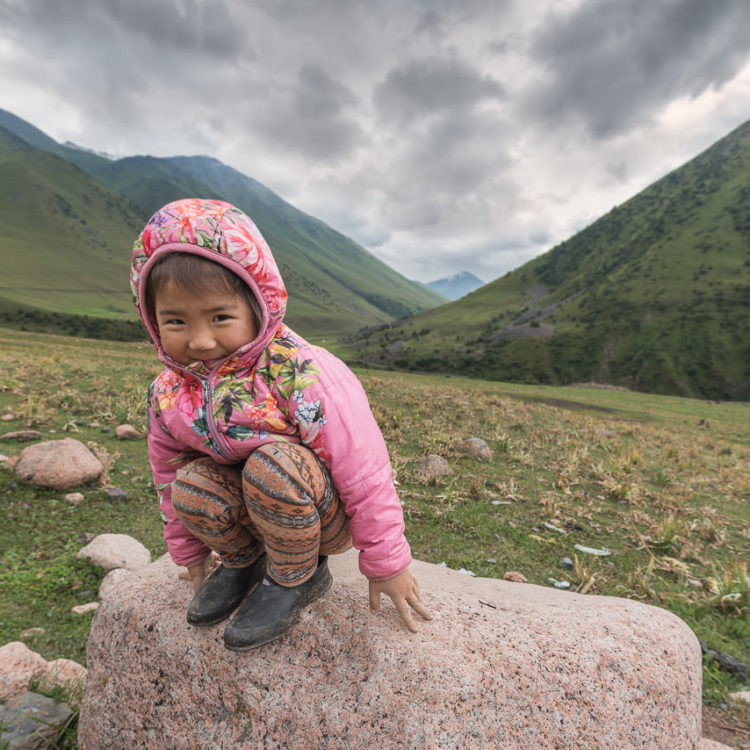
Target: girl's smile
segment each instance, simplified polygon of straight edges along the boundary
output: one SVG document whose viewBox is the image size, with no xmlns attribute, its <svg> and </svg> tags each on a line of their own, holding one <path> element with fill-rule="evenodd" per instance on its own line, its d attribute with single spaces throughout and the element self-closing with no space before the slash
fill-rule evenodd
<svg viewBox="0 0 750 750">
<path fill-rule="evenodd" d="M 168 281 L 156 295 L 155 306 L 156 321 L 164 352 L 177 363 L 187 365 L 198 360 L 210 366 L 233 353 L 238 349 L 254 340 L 258 334 L 255 316 L 247 301 L 230 289 L 222 293 L 207 291 L 198 296 Z"/>
</svg>

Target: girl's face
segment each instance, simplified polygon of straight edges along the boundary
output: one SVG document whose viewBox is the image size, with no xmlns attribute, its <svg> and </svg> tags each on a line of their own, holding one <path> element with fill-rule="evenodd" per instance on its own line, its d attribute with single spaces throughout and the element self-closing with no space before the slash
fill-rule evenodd
<svg viewBox="0 0 750 750">
<path fill-rule="evenodd" d="M 207 291 L 198 296 L 181 288 L 169 280 L 155 295 L 155 315 L 164 352 L 174 361 L 185 366 L 197 361 L 202 361 L 208 366 L 213 366 L 217 360 L 223 359 L 257 337 L 257 326 L 254 314 L 247 301 L 232 290 L 224 292 Z"/>
</svg>

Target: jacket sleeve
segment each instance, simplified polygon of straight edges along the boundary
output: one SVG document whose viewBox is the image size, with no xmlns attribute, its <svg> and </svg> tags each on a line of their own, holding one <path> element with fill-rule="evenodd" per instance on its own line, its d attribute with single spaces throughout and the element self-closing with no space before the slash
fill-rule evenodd
<svg viewBox="0 0 750 750">
<path fill-rule="evenodd" d="M 370 408 L 365 392 L 355 375 L 340 360 L 324 351 L 311 367 L 311 360 L 295 363 L 294 386 L 288 390 L 288 416 L 298 430 L 302 443 L 311 448 L 329 469 L 349 521 L 354 546 L 360 551 L 359 568 L 366 577 L 373 580 L 388 579 L 403 571 L 411 561 L 411 551 L 404 534 L 404 520 L 402 507 L 394 485 L 391 464 L 384 440 Z"/>
<path fill-rule="evenodd" d="M 172 486 L 177 470 L 191 460 L 192 455 L 174 439 L 160 419 L 154 406 L 152 392 L 150 392 L 148 410 L 148 449 L 154 482 L 159 500 L 162 519 L 164 523 L 164 537 L 172 560 L 178 565 L 187 566 L 200 562 L 210 553 L 210 549 L 186 529 L 174 512 L 171 498 Z"/>
</svg>

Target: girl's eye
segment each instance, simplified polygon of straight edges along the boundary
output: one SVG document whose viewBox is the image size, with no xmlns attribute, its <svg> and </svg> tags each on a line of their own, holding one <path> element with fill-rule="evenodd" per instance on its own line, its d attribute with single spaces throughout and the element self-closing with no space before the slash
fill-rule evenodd
<svg viewBox="0 0 750 750">
<path fill-rule="evenodd" d="M 222 322 L 230 319 L 230 316 L 225 314 L 219 314 L 215 316 L 214 317 L 214 321 L 217 322 Z"/>
<path fill-rule="evenodd" d="M 182 325 L 183 321 L 179 319 L 170 319 L 164 322 L 168 325 Z"/>
</svg>

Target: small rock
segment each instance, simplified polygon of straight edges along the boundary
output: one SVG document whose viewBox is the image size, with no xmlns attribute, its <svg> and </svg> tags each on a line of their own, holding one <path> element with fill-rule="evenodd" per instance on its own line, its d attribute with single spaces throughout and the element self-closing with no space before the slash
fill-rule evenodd
<svg viewBox="0 0 750 750">
<path fill-rule="evenodd" d="M 31 650 L 23 643 L 19 641 L 12 641 L 0 647 L 0 700 L 15 696 L 27 690 L 30 680 L 41 677 L 47 671 L 47 662 L 42 656 Z"/>
<path fill-rule="evenodd" d="M 443 457 L 436 454 L 430 454 L 421 461 L 417 467 L 417 471 L 427 479 L 430 479 L 452 474 L 453 471 L 446 460 Z"/>
<path fill-rule="evenodd" d="M 605 548 L 597 549 L 578 544 L 575 544 L 574 547 L 578 551 L 596 556 L 607 556 L 611 555 L 611 551 Z"/>
<path fill-rule="evenodd" d="M 92 428 L 99 428 L 100 426 L 99 422 L 93 421 L 89 423 L 89 427 Z"/>
<path fill-rule="evenodd" d="M 117 502 L 124 502 L 129 500 L 129 493 L 125 490 L 119 487 L 109 487 L 104 489 L 105 494 L 109 500 Z"/>
<path fill-rule="evenodd" d="M 551 523 L 544 521 L 543 526 L 548 529 L 562 534 L 567 534 L 567 531 Z"/>
<path fill-rule="evenodd" d="M 574 564 L 573 560 L 569 557 L 565 557 L 560 560 L 559 565 L 560 568 L 568 570 L 572 570 L 574 568 Z"/>
<path fill-rule="evenodd" d="M 12 480 L 7 483 L 7 487 L 13 491 L 15 491 L 19 489 L 19 485 L 16 481 Z"/>
<path fill-rule="evenodd" d="M 7 440 L 16 440 L 20 442 L 27 442 L 40 439 L 42 436 L 41 432 L 34 430 L 23 430 L 19 431 L 10 432 L 0 435 L 0 439 Z"/>
<path fill-rule="evenodd" d="M 739 692 L 730 693 L 730 697 L 733 701 L 750 704 L 750 691 L 737 691 Z"/>
<path fill-rule="evenodd" d="M 698 589 L 702 589 L 703 585 L 701 581 L 697 579 L 691 578 L 687 578 L 687 581 L 688 585 L 694 588 Z"/>
<path fill-rule="evenodd" d="M 553 578 L 550 578 L 549 581 L 555 587 L 559 589 L 569 589 L 571 585 L 570 581 L 564 580 L 559 581 Z"/>
<path fill-rule="evenodd" d="M 16 418 L 15 417 L 12 413 L 7 413 L 1 416 L 0 420 L 5 421 L 11 421 Z"/>
<path fill-rule="evenodd" d="M 89 532 L 81 532 L 76 539 L 77 543 L 85 545 L 89 543 L 95 539 L 97 535 L 93 533 Z"/>
<path fill-rule="evenodd" d="M 77 505 L 81 503 L 84 499 L 84 495 L 79 492 L 72 492 L 74 493 L 69 493 L 64 496 L 64 499 L 68 502 L 73 505 Z"/>
<path fill-rule="evenodd" d="M 141 434 L 132 426 L 128 424 L 124 424 L 116 427 L 115 432 L 117 439 L 122 440 L 132 440 L 141 438 Z"/>
<path fill-rule="evenodd" d="M 105 600 L 118 588 L 121 583 L 130 577 L 131 571 L 124 568 L 114 568 L 102 579 L 98 593 L 99 600 Z"/>
<path fill-rule="evenodd" d="M 45 633 L 45 629 L 40 627 L 32 627 L 23 631 L 20 635 L 21 638 L 27 638 L 36 635 L 41 635 Z"/>
<path fill-rule="evenodd" d="M 492 565 L 496 565 L 497 564 L 497 560 L 494 558 L 487 558 L 486 557 L 485 562 Z"/>
<path fill-rule="evenodd" d="M 85 604 L 73 606 L 70 611 L 75 614 L 84 614 L 88 613 L 97 609 L 99 605 L 99 602 L 90 602 Z"/>
<path fill-rule="evenodd" d="M 98 536 L 78 552 L 77 559 L 83 559 L 88 558 L 94 564 L 108 570 L 116 568 L 124 568 L 132 570 L 149 565 L 151 561 L 151 554 L 147 548 L 139 542 L 128 535 L 120 534 L 103 534 Z"/>
<path fill-rule="evenodd" d="M 527 578 L 521 573 L 517 571 L 508 571 L 503 575 L 504 580 L 513 582 L 524 583 L 528 582 Z"/>
<path fill-rule="evenodd" d="M 2 730 L 0 737 L 0 745 L 11 750 L 29 750 L 57 746 L 55 740 L 61 729 L 73 715 L 73 711 L 68 704 L 56 701 L 48 697 L 26 691 L 8 700 L 0 709 L 0 726 Z"/>
<path fill-rule="evenodd" d="M 735 675 L 743 682 L 748 681 L 748 669 L 744 662 L 737 658 L 721 651 L 716 651 L 715 659 L 721 669 Z"/>
<path fill-rule="evenodd" d="M 39 687 L 42 691 L 48 691 L 55 687 L 61 687 L 66 689 L 74 700 L 79 701 L 82 695 L 83 687 L 87 671 L 81 664 L 66 658 L 59 658 L 48 662 L 48 672 L 40 678 Z"/>
<path fill-rule="evenodd" d="M 491 450 L 485 441 L 480 438 L 474 437 L 470 437 L 457 442 L 454 446 L 455 450 L 460 453 L 465 454 L 482 461 L 491 461 L 493 455 Z"/>
<path fill-rule="evenodd" d="M 46 441 L 25 448 L 21 453 L 15 469 L 16 476 L 24 483 L 57 489 L 67 489 L 90 481 L 99 477 L 104 470 L 103 464 L 80 441 L 70 438 L 60 440 Z"/>
<path fill-rule="evenodd" d="M 459 568 L 457 572 L 470 576 L 475 576 L 474 572 L 468 569 L 463 568 Z"/>
<path fill-rule="evenodd" d="M 100 431 L 102 432 L 100 433 L 111 433 L 112 431 L 112 429 L 110 427 L 106 426 L 102 426 Z"/>
</svg>

